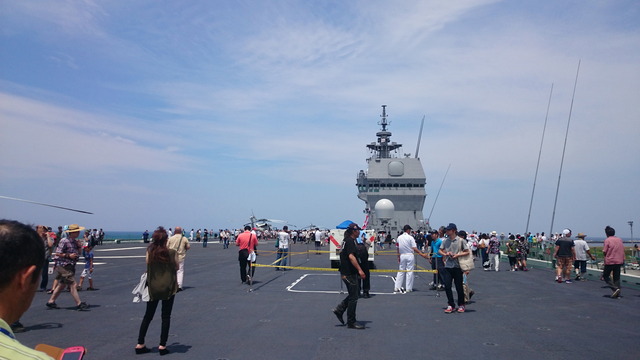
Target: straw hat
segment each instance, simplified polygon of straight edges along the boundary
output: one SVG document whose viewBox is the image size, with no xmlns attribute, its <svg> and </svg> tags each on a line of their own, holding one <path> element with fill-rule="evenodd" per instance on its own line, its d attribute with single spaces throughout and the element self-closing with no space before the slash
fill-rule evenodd
<svg viewBox="0 0 640 360">
<path fill-rule="evenodd" d="M 578 233 L 577 237 L 580 238 L 585 238 L 587 235 L 583 233 Z"/>
<path fill-rule="evenodd" d="M 85 229 L 85 228 L 80 226 L 77 224 L 72 224 L 70 225 L 69 225 L 66 231 L 67 232 L 71 233 L 72 232 L 78 232 Z"/>
</svg>

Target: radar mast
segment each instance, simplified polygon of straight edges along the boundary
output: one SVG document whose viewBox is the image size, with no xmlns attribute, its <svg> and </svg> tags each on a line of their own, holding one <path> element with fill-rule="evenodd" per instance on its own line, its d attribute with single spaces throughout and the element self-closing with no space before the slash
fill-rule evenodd
<svg viewBox="0 0 640 360">
<path fill-rule="evenodd" d="M 402 144 L 398 144 L 394 142 L 391 142 L 391 137 L 392 133 L 386 130 L 389 123 L 387 120 L 386 105 L 382 105 L 382 111 L 381 120 L 378 124 L 382 126 L 381 131 L 376 133 L 377 138 L 377 142 L 370 143 L 366 146 L 373 152 L 373 157 L 378 159 L 391 158 L 391 152 L 396 150 L 402 147 Z"/>
</svg>

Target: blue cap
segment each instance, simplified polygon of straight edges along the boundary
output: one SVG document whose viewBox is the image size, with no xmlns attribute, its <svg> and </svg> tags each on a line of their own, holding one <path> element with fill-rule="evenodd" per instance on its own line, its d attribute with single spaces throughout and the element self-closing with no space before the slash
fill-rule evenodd
<svg viewBox="0 0 640 360">
<path fill-rule="evenodd" d="M 445 228 L 446 231 L 453 230 L 457 230 L 457 228 L 456 224 L 452 223 L 448 223 L 450 224 L 446 227 Z"/>
</svg>

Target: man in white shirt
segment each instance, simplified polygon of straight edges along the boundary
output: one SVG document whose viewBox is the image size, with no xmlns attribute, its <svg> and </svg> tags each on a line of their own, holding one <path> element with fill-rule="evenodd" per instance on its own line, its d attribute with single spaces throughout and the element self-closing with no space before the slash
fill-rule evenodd
<svg viewBox="0 0 640 360">
<path fill-rule="evenodd" d="M 586 235 L 582 233 L 579 233 L 574 241 L 575 258 L 574 265 L 576 276 L 575 281 L 586 281 L 585 275 L 587 271 L 587 254 L 593 261 L 596 258 L 590 253 L 590 249 L 586 241 L 585 242 Z"/>
<path fill-rule="evenodd" d="M 417 247 L 414 237 L 410 235 L 412 228 L 408 225 L 403 226 L 404 233 L 397 238 L 397 245 L 399 268 L 400 271 L 397 274 L 394 288 L 394 292 L 399 293 L 397 292 L 404 293 L 413 291 L 413 287 L 414 275 L 413 271 L 416 263 L 414 255 L 414 252 L 418 253 L 421 257 L 427 258 L 426 254 L 419 250 Z M 405 282 L 406 277 L 406 288 L 403 286 Z"/>
<path fill-rule="evenodd" d="M 316 228 L 315 234 L 315 240 L 316 254 L 320 254 L 320 252 L 319 252 L 322 245 L 322 233 L 319 228 Z"/>
<path fill-rule="evenodd" d="M 547 246 L 548 242 L 548 238 L 546 237 L 544 232 L 542 232 L 540 238 L 539 242 L 540 242 L 543 251 L 544 250 L 545 250 Z"/>
<path fill-rule="evenodd" d="M 290 236 L 288 232 L 288 226 L 285 225 L 282 230 L 283 231 L 278 232 L 278 246 L 276 262 L 276 266 L 287 266 L 287 261 L 289 254 L 289 248 Z M 279 271 L 281 269 L 278 267 L 276 267 L 275 271 Z M 286 271 L 286 268 L 282 268 L 282 271 Z"/>
</svg>

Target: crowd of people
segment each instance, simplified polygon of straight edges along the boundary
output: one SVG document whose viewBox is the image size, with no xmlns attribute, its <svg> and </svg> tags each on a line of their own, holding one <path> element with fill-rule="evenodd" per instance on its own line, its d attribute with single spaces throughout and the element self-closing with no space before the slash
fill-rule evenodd
<svg viewBox="0 0 640 360">
<path fill-rule="evenodd" d="M 226 248 L 245 230 L 241 229 L 219 229 L 216 231 L 212 229 L 197 229 L 193 228 L 189 231 L 184 230 L 183 232 L 188 238 L 190 242 L 203 243 L 203 247 L 209 240 L 217 241 Z M 320 246 L 327 246 L 329 238 L 327 229 L 321 229 L 317 228 L 294 230 L 287 231 L 291 238 L 292 244 L 301 243 L 310 244 L 320 240 Z M 281 230 L 277 228 L 265 229 L 251 228 L 259 241 L 265 241 L 277 239 Z M 149 230 L 145 230 L 141 236 L 145 243 L 150 242 L 150 234 Z M 170 238 L 176 232 L 172 227 L 165 230 Z M 104 233 L 102 233 L 102 240 L 104 237 Z"/>
<path fill-rule="evenodd" d="M 51 309 L 59 309 L 56 302 L 64 290 L 68 290 L 78 311 L 89 310 L 89 305 L 82 301 L 78 292 L 87 277 L 90 290 L 95 290 L 92 277 L 93 269 L 93 247 L 99 244 L 105 234 L 100 230 L 87 231 L 76 223 L 60 228 L 57 234 L 50 227 L 39 225 L 33 228 L 14 221 L 0 219 L 0 327 L 5 336 L 0 336 L 3 351 L 28 352 L 12 335 L 20 329 L 20 316 L 29 308 L 35 291 L 47 289 L 50 261 L 55 277 L 46 306 Z M 509 234 L 467 232 L 450 223 L 435 231 L 415 232 L 409 225 L 405 225 L 401 234 L 390 241 L 396 245 L 399 267 L 394 286 L 394 293 L 408 293 L 413 291 L 413 274 L 416 254 L 428 260 L 435 271 L 431 289 L 444 289 L 447 299 L 446 313 L 464 313 L 469 300 L 474 294 L 469 285 L 468 278 L 472 267 L 467 264 L 466 258 L 480 258 L 484 271 L 499 271 L 501 253 L 507 254 L 511 271 L 527 271 L 527 255 L 531 246 L 552 248 L 544 236 Z M 160 226 L 153 233 L 146 253 L 148 298 L 146 309 L 139 331 L 135 354 L 151 352 L 145 344 L 145 336 L 159 304 L 162 304 L 161 334 L 158 349 L 161 356 L 170 353 L 166 346 L 175 293 L 182 291 L 185 259 L 190 246 L 191 236 L 186 236 L 181 226 L 169 231 Z M 387 234 L 368 239 L 357 224 L 352 224 L 345 230 L 340 259 L 340 273 L 349 295 L 332 310 L 339 321 L 345 325 L 343 314 L 347 313 L 346 326 L 352 329 L 365 329 L 356 319 L 356 307 L 363 288 L 365 296 L 369 293 L 367 250 L 374 242 L 387 239 Z M 571 283 L 573 270 L 578 281 L 585 278 L 587 258 L 595 259 L 581 232 L 573 239 L 571 229 L 566 229 L 553 238 L 553 257 L 556 262 L 556 282 Z M 611 290 L 611 298 L 617 298 L 621 295 L 620 272 L 625 260 L 624 245 L 611 226 L 606 226 L 603 251 L 605 257 L 602 278 Z M 243 231 L 219 231 L 220 240 L 233 239 L 237 247 L 241 281 L 251 284 L 260 235 L 250 227 L 246 225 Z M 276 232 L 276 270 L 286 270 L 289 246 L 297 241 L 324 242 L 326 233 L 319 229 L 297 232 L 285 228 Z M 75 278 L 76 264 L 84 256 L 85 265 L 78 284 Z M 34 352 L 33 358 L 47 359 Z"/>
<path fill-rule="evenodd" d="M 467 256 L 472 256 L 473 260 L 479 258 L 483 271 L 500 271 L 500 261 L 503 254 L 509 259 L 509 271 L 528 271 L 527 258 L 532 248 L 537 248 L 547 252 L 555 260 L 556 274 L 555 280 L 559 283 L 572 283 L 572 273 L 576 281 L 586 281 L 587 261 L 596 259 L 585 240 L 586 234 L 580 233 L 573 240 L 571 229 L 565 229 L 548 239 L 544 233 L 522 235 L 518 234 L 498 235 L 497 231 L 482 233 L 473 232 L 469 234 L 463 230 L 458 231 L 457 226 L 451 223 L 436 230 L 425 232 L 415 231 L 407 224 L 394 240 L 388 233 L 378 233 L 372 239 L 381 249 L 390 248 L 394 243 L 397 250 L 399 268 L 394 285 L 394 293 L 408 293 L 413 291 L 413 271 L 415 267 L 415 254 L 428 259 L 434 272 L 432 281 L 429 285 L 431 290 L 442 290 L 446 292 L 448 305 L 444 313 L 464 313 L 466 304 L 474 294 L 467 282 L 468 270 L 463 271 L 458 259 Z M 614 229 L 607 225 L 605 229 L 606 238 L 603 249 L 604 257 L 604 270 L 601 278 L 612 290 L 611 298 L 620 297 L 620 269 L 625 260 L 624 247 L 621 239 L 616 237 Z M 342 323 L 342 315 L 347 299 L 333 311 Z M 454 286 L 457 294 L 457 299 L 452 295 Z M 364 267 L 365 262 L 359 261 L 360 267 Z M 345 233 L 345 242 L 348 237 Z M 351 269 L 352 276 L 355 270 Z"/>
</svg>

